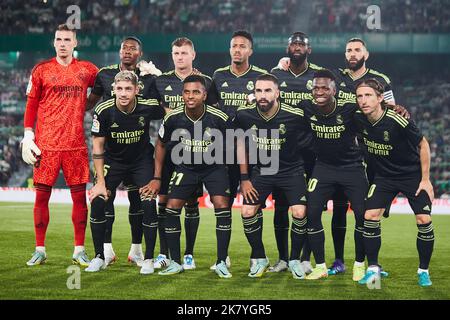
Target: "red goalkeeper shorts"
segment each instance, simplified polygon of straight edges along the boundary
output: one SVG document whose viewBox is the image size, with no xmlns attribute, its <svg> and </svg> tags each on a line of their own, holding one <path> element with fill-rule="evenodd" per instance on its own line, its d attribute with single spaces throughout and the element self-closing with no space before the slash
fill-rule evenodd
<svg viewBox="0 0 450 320">
<path fill-rule="evenodd" d="M 40 158 L 34 168 L 34 184 L 43 184 L 53 186 L 57 180 L 61 167 L 67 186 L 81 184 L 89 182 L 89 166 L 88 153 L 87 149 L 80 149 L 82 150 L 64 151 L 51 151 L 43 150 Z"/>
</svg>

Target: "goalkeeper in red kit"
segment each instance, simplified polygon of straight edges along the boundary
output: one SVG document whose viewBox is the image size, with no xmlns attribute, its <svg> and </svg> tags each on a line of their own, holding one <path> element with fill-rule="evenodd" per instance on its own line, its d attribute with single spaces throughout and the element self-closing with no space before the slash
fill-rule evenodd
<svg viewBox="0 0 450 320">
<path fill-rule="evenodd" d="M 72 54 L 77 45 L 76 32 L 65 25 L 59 25 L 55 33 L 54 43 L 56 57 L 37 64 L 32 71 L 27 90 L 27 101 L 24 119 L 24 137 L 22 141 L 22 158 L 27 164 L 34 165 L 33 179 L 36 191 L 36 198 L 34 206 L 34 221 L 36 241 L 36 249 L 27 265 L 32 266 L 44 263 L 47 258 L 45 247 L 45 239 L 47 227 L 49 223 L 49 201 L 53 186 L 62 168 L 66 183 L 70 188 L 73 203 L 72 214 L 72 220 L 74 228 L 74 252 L 72 258 L 74 263 L 84 266 L 89 265 L 89 260 L 85 252 L 84 246 L 87 217 L 86 184 L 89 180 L 89 166 L 88 155 L 83 126 L 88 87 L 92 87 L 98 70 L 96 66 L 89 62 L 75 59 Z"/>
</svg>

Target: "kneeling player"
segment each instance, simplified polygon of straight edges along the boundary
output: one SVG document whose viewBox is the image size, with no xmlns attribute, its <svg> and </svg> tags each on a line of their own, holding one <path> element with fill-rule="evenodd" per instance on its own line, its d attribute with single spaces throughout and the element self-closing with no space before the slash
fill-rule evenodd
<svg viewBox="0 0 450 320">
<path fill-rule="evenodd" d="M 244 197 L 244 204 L 241 211 L 245 234 L 252 249 L 253 256 L 257 259 L 250 269 L 249 277 L 261 277 L 270 265 L 266 256 L 260 230 L 262 226 L 262 219 L 258 219 L 257 212 L 270 193 L 277 189 L 284 194 L 292 211 L 293 218 L 291 230 L 291 250 L 289 267 L 295 279 L 303 279 L 305 275 L 299 259 L 306 235 L 306 186 L 304 176 L 303 160 L 299 152 L 299 141 L 306 136 L 306 125 L 303 119 L 303 111 L 279 102 L 279 91 L 277 78 L 269 73 L 258 77 L 255 84 L 256 103 L 248 106 L 243 106 L 239 108 L 234 119 L 235 127 L 245 130 L 250 141 L 245 147 L 244 137 L 240 137 L 238 150 L 240 159 L 241 185 L 241 191 Z M 250 180 L 246 158 L 250 156 L 249 160 L 257 155 L 256 162 L 252 170 Z M 265 153 L 266 159 L 262 158 Z"/>
<path fill-rule="evenodd" d="M 378 255 L 381 245 L 381 238 L 380 219 L 387 204 L 391 203 L 395 196 L 401 192 L 407 197 L 410 205 L 415 214 L 418 229 L 417 246 L 419 257 L 418 282 L 420 286 L 431 286 L 428 268 L 434 245 L 434 233 L 431 218 L 431 208 L 434 195 L 432 185 L 429 178 L 430 160 L 430 151 L 428 142 L 411 120 L 404 119 L 385 107 L 383 100 L 383 87 L 376 79 L 369 79 L 361 82 L 356 89 L 357 102 L 361 110 L 356 115 L 365 146 L 370 160 L 374 165 L 375 176 L 372 184 L 369 189 L 366 202 L 366 210 L 364 218 L 364 244 L 369 264 L 365 277 L 359 281 L 360 285 L 380 280 L 380 268 L 378 262 Z"/>
<path fill-rule="evenodd" d="M 228 116 L 220 110 L 205 104 L 206 96 L 206 86 L 204 77 L 197 75 L 192 75 L 185 78 L 183 90 L 183 98 L 185 105 L 173 110 L 165 117 L 159 132 L 159 139 L 156 146 L 155 165 L 155 177 L 161 177 L 164 160 L 166 156 L 166 148 L 173 150 L 170 155 L 172 161 L 176 166 L 171 179 L 168 192 L 169 198 L 166 209 L 165 233 L 171 260 L 167 268 L 159 272 L 160 275 L 170 275 L 179 273 L 184 270 L 181 264 L 180 243 L 181 226 L 180 217 L 182 207 L 195 191 L 199 183 L 203 183 L 207 189 L 214 207 L 216 218 L 217 258 L 215 272 L 222 278 L 228 278 L 232 277 L 225 262 L 228 255 L 228 250 L 231 234 L 231 211 L 229 205 L 229 198 L 230 194 L 227 169 L 223 162 L 223 157 L 221 145 L 228 125 Z M 149 185 L 142 189 L 143 194 L 154 197 L 161 189 L 161 180 L 155 178 Z M 205 154 L 210 155 L 215 151 L 215 155 L 220 157 L 221 161 L 206 162 Z"/>
<path fill-rule="evenodd" d="M 92 127 L 94 164 L 96 172 L 96 184 L 91 190 L 90 198 L 91 204 L 91 228 L 96 257 L 91 261 L 86 271 L 91 272 L 96 272 L 106 267 L 104 252 L 104 243 L 106 226 L 105 207 L 109 192 L 116 189 L 124 179 L 130 180 L 139 187 L 145 186 L 153 177 L 153 148 L 149 140 L 149 120 L 160 120 L 165 113 L 156 100 L 146 100 L 135 96 L 139 91 L 137 75 L 130 71 L 121 71 L 115 76 L 114 85 L 115 98 L 110 99 L 98 105 L 95 109 Z M 140 273 L 145 274 L 153 273 L 153 256 L 157 232 L 156 201 L 149 197 L 141 196 L 142 206 L 144 213 L 142 224 L 146 247 L 145 258 Z"/>
</svg>

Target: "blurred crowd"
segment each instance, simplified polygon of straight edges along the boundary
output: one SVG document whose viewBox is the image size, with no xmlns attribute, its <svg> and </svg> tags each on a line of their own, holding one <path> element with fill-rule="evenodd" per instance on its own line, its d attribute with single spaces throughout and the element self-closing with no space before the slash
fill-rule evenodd
<svg viewBox="0 0 450 320">
<path fill-rule="evenodd" d="M 0 23 L 3 34 L 50 33 L 54 31 L 55 26 L 66 21 L 70 15 L 65 10 L 71 5 L 78 5 L 81 9 L 81 29 L 83 33 L 111 34 L 126 33 L 150 33 L 154 32 L 173 33 L 218 32 L 230 32 L 236 29 L 243 28 L 255 33 L 278 32 L 286 33 L 291 31 L 291 20 L 296 16 L 291 14 L 299 0 L 201 0 L 197 1 L 181 0 L 99 0 L 95 1 L 81 0 L 49 0 L 45 3 L 41 1 L 31 1 L 3 0 L 0 4 Z"/>
<path fill-rule="evenodd" d="M 361 30 L 367 30 L 367 23 L 368 17 L 372 15 L 372 10 L 368 15 L 367 8 L 371 5 L 377 5 L 380 9 L 381 32 L 416 33 L 446 33 L 450 32 L 450 8 L 448 0 L 430 0 L 426 1 L 408 0 L 364 0 L 360 1 L 346 0 L 316 0 L 312 2 L 313 8 L 310 21 L 310 32 L 361 32 Z"/>
<path fill-rule="evenodd" d="M 436 196 L 450 197 L 450 133 L 447 129 L 450 121 L 450 82 L 442 79 L 434 79 L 430 76 L 420 75 L 416 77 L 405 78 L 404 82 L 395 84 L 394 90 L 397 102 L 408 107 L 415 122 L 430 142 L 432 159 L 431 166 L 431 176 L 435 189 Z M 19 143 L 23 133 L 23 114 L 25 103 L 25 92 L 30 70 L 11 69 L 13 70 L 0 70 L 1 85 L 0 115 L 0 185 L 6 185 L 13 172 L 24 166 L 19 149 Z M 92 119 L 91 115 L 87 114 L 85 120 L 86 135 L 89 148 L 91 150 L 91 140 L 89 131 Z M 150 135 L 155 138 L 159 123 L 152 123 Z"/>
<path fill-rule="evenodd" d="M 52 33 L 56 25 L 64 22 L 75 11 L 67 12 L 67 8 L 72 5 L 78 5 L 81 10 L 81 32 L 86 33 L 108 34 L 129 33 L 211 33 L 231 32 L 237 29 L 244 28 L 254 33 L 288 33 L 292 31 L 299 12 L 303 10 L 311 14 L 302 17 L 309 17 L 309 33 L 326 32 L 360 32 L 367 29 L 366 23 L 369 16 L 366 9 L 372 4 L 380 7 L 381 32 L 445 33 L 450 31 L 450 7 L 447 0 L 431 0 L 427 1 L 407 0 L 364 0 L 360 1 L 346 0 L 317 0 L 313 1 L 299 0 L 201 0 L 194 1 L 184 0 L 64 0 L 32 1 L 2 0 L 0 4 L 0 24 L 3 34 Z"/>
</svg>

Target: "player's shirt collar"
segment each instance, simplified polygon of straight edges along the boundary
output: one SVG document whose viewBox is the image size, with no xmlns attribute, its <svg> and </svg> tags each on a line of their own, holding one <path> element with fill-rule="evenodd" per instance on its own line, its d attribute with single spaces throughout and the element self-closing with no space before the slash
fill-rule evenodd
<svg viewBox="0 0 450 320">
<path fill-rule="evenodd" d="M 366 67 L 366 71 L 363 74 L 356 78 L 352 76 L 351 71 L 350 73 L 350 69 L 345 69 L 344 72 L 353 80 L 351 81 L 356 81 L 360 79 L 366 75 L 369 71 L 371 69 L 367 68 Z"/>
<path fill-rule="evenodd" d="M 200 117 L 196 120 L 191 119 L 187 113 L 186 110 L 186 106 L 184 106 L 184 113 L 189 120 L 194 123 L 194 124 L 202 119 L 206 112 L 206 108 L 207 108 L 205 104 L 203 104 L 203 112 Z"/>
<path fill-rule="evenodd" d="M 367 118 L 368 122 L 373 126 L 371 127 L 374 127 L 381 122 L 384 118 L 387 112 L 388 108 L 386 107 L 383 113 L 379 119 L 373 123 L 371 123 Z"/>
<path fill-rule="evenodd" d="M 129 115 L 133 113 L 135 111 L 137 104 L 137 98 L 135 97 L 134 101 L 134 105 L 133 109 L 129 112 L 128 113 L 126 112 L 121 110 L 117 105 L 117 99 L 116 97 L 115 104 L 115 105 L 118 111 L 119 111 L 125 115 Z"/>
<path fill-rule="evenodd" d="M 337 108 L 337 100 L 335 97 L 334 102 L 334 107 L 331 112 L 330 112 L 326 114 L 324 114 L 319 111 L 319 113 L 318 114 L 326 118 L 329 117 L 334 114 Z M 315 100 L 313 100 L 314 105 L 316 105 L 317 110 L 319 107 L 319 105 L 318 107 Z"/>
<path fill-rule="evenodd" d="M 253 65 L 249 64 L 249 67 L 243 74 L 239 75 L 235 74 L 232 70 L 231 64 L 229 67 L 229 70 L 231 74 L 238 78 L 242 77 L 248 73 L 252 68 L 252 66 Z"/>
<path fill-rule="evenodd" d="M 272 116 L 268 117 L 267 117 L 262 113 L 260 111 L 258 107 L 256 107 L 258 113 L 260 117 L 266 121 L 267 122 L 274 118 L 279 112 L 279 111 L 281 108 L 281 104 L 280 100 L 276 101 L 278 102 L 278 107 L 276 111 Z"/>
<path fill-rule="evenodd" d="M 307 62 L 307 64 L 306 69 L 302 72 L 298 74 L 298 75 L 293 72 L 289 66 L 288 72 L 289 71 L 295 78 L 299 77 L 305 73 L 309 70 L 309 62 Z"/>
</svg>

